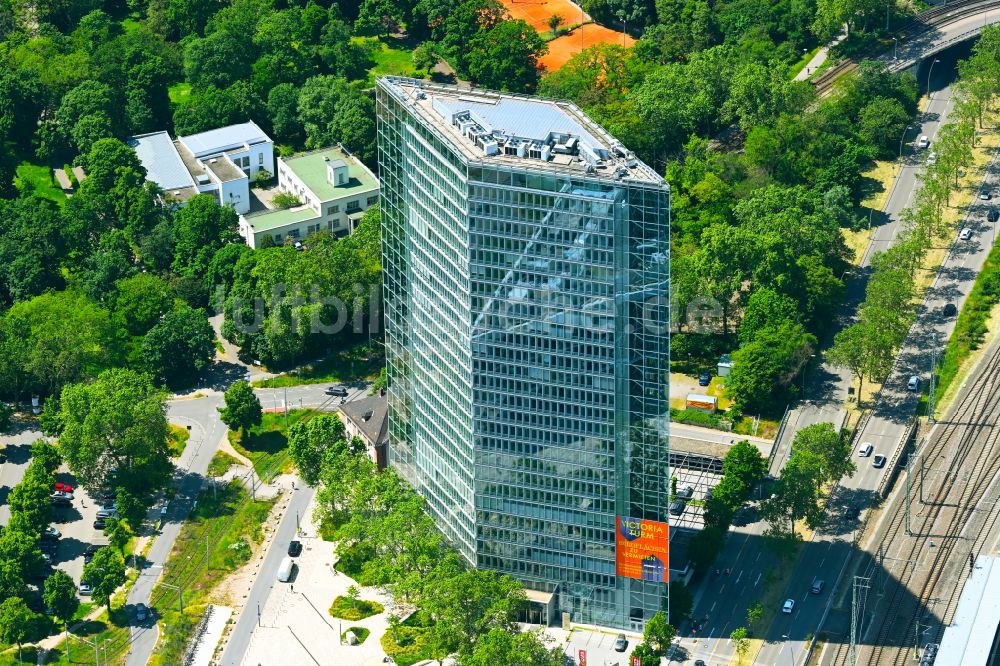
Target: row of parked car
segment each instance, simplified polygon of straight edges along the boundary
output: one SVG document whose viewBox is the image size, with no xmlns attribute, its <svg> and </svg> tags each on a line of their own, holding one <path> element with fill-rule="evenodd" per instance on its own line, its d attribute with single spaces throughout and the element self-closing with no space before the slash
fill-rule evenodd
<svg viewBox="0 0 1000 666">
<path fill-rule="evenodd" d="M 62 534 L 55 526 L 48 526 L 41 536 L 39 546 L 47 562 L 51 563 L 55 557 L 58 550 L 58 544 Z M 100 498 L 105 504 L 99 508 L 93 525 L 94 529 L 103 530 L 106 525 L 106 519 L 111 516 L 118 517 L 117 506 L 114 502 L 117 494 L 111 491 L 104 493 Z M 72 485 L 61 482 L 56 482 L 50 497 L 51 504 L 55 507 L 72 507 L 75 489 Z M 90 563 L 101 546 L 90 543 L 85 549 L 83 555 L 84 565 Z M 79 593 L 83 596 L 90 596 L 93 587 L 81 579 L 79 586 Z"/>
</svg>

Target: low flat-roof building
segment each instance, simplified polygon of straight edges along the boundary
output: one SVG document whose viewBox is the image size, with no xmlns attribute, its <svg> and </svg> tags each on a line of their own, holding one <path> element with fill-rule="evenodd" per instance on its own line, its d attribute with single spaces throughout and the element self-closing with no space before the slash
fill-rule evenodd
<svg viewBox="0 0 1000 666">
<path fill-rule="evenodd" d="M 378 202 L 379 180 L 364 164 L 340 146 L 318 150 L 278 159 L 278 187 L 282 192 L 295 196 L 300 203 L 290 208 L 261 211 L 243 215 L 240 221 L 240 232 L 252 248 L 259 247 L 267 236 L 279 245 L 283 244 L 286 238 L 298 240 L 323 229 L 337 235 L 346 235 L 352 231 L 365 210 Z"/>
<path fill-rule="evenodd" d="M 206 193 L 216 197 L 220 205 L 230 206 L 241 214 L 250 211 L 249 180 L 263 170 L 270 177 L 274 168 L 273 142 L 254 122 L 250 122 L 223 127 L 192 135 L 171 139 L 165 131 L 134 136 L 128 139 L 128 145 L 134 149 L 147 172 L 147 179 L 158 184 L 162 188 L 165 201 L 181 205 L 197 194 Z"/>
</svg>

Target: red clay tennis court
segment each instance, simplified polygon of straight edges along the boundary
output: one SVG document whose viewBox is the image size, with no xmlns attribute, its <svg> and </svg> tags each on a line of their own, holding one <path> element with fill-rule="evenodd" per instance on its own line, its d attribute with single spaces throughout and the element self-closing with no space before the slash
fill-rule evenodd
<svg viewBox="0 0 1000 666">
<path fill-rule="evenodd" d="M 560 68 L 574 55 L 580 52 L 585 48 L 602 43 L 612 43 L 623 44 L 623 34 L 594 23 L 590 23 L 576 29 L 570 34 L 564 35 L 547 43 L 549 49 L 548 53 L 540 58 L 540 62 L 549 71 L 554 71 Z M 625 34 L 624 41 L 625 46 L 632 46 L 636 40 Z"/>
<path fill-rule="evenodd" d="M 564 26 L 577 25 L 581 23 L 587 23 L 570 33 L 548 42 L 548 53 L 540 59 L 540 63 L 550 71 L 554 71 L 566 63 L 571 57 L 585 48 L 600 43 L 623 43 L 623 33 L 589 22 L 593 20 L 580 7 L 569 0 L 501 0 L 514 19 L 523 19 L 541 33 L 549 31 L 548 21 L 551 16 L 558 15 L 562 17 Z M 631 37 L 625 36 L 624 44 L 629 47 L 636 42 Z"/>
</svg>

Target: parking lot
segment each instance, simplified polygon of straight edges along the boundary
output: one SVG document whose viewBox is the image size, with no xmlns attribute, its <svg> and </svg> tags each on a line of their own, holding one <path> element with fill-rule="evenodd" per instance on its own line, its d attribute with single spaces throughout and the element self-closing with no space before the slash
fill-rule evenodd
<svg viewBox="0 0 1000 666">
<path fill-rule="evenodd" d="M 67 572 L 79 586 L 84 564 L 84 552 L 90 544 L 104 545 L 108 542 L 102 531 L 94 529 L 93 525 L 99 504 L 91 499 L 83 489 L 77 487 L 76 481 L 64 464 L 55 475 L 55 482 L 68 484 L 74 488 L 73 497 L 69 506 L 53 506 L 53 520 L 51 525 L 62 534 L 52 557 L 52 565 Z M 0 469 L 0 524 L 6 524 L 11 516 L 6 497 L 12 488 L 21 481 L 30 460 L 30 445 L 44 435 L 37 431 L 24 431 L 15 435 L 4 436 L 1 440 L 6 446 L 7 460 Z"/>
<path fill-rule="evenodd" d="M 621 652 L 615 651 L 614 646 L 618 633 L 610 633 L 610 629 L 602 631 L 580 628 L 574 628 L 570 633 L 564 649 L 564 654 L 573 660 L 573 664 L 582 664 L 580 651 L 585 651 L 586 666 L 628 666 L 630 653 L 641 640 L 641 635 L 626 632 L 627 645 L 625 650 Z M 559 634 L 560 630 L 550 628 L 546 633 L 553 634 Z"/>
</svg>

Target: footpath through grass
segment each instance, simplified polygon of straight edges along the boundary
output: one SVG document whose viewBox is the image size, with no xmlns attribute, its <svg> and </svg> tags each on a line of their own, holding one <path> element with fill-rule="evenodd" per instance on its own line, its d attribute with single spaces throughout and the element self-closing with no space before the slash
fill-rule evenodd
<svg viewBox="0 0 1000 666">
<path fill-rule="evenodd" d="M 367 344 L 361 344 L 335 353 L 326 358 L 286 374 L 263 380 L 253 382 L 253 386 L 260 388 L 276 388 L 308 384 L 327 383 L 343 383 L 375 378 L 385 362 L 381 347 L 376 345 L 370 354 Z"/>
<path fill-rule="evenodd" d="M 187 646 L 216 586 L 250 559 L 254 547 L 264 540 L 264 525 L 273 506 L 273 500 L 253 500 L 239 482 L 234 481 L 215 490 L 207 489 L 199 495 L 195 512 L 184 524 L 164 568 L 163 581 L 173 584 L 182 583 L 184 588 L 184 614 L 180 613 L 177 591 L 158 585 L 152 594 L 162 629 L 161 639 L 149 663 L 153 666 L 167 666 L 182 663 Z"/>
<path fill-rule="evenodd" d="M 234 449 L 251 460 L 259 478 L 265 482 L 269 482 L 277 475 L 291 472 L 294 467 L 289 455 L 285 413 L 281 412 L 268 412 L 263 414 L 262 424 L 251 429 L 245 439 L 241 432 L 228 431 L 228 438 Z M 289 410 L 287 417 L 288 427 L 306 417 L 312 410 Z"/>
</svg>

